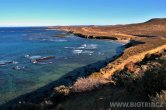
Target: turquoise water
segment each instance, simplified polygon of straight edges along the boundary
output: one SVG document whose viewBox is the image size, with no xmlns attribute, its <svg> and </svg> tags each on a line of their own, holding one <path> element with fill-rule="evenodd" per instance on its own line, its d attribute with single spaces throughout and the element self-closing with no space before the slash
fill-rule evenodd
<svg viewBox="0 0 166 110">
<path fill-rule="evenodd" d="M 1 104 L 20 95 L 30 92 L 47 84 L 58 79 L 69 72 L 75 69 L 92 63 L 109 58 L 117 54 L 117 49 L 123 45 L 123 44 L 106 40 L 98 40 L 86 39 L 80 38 L 71 34 L 69 34 L 63 31 L 49 30 L 44 29 L 46 28 L 0 28 L 0 104 Z"/>
</svg>

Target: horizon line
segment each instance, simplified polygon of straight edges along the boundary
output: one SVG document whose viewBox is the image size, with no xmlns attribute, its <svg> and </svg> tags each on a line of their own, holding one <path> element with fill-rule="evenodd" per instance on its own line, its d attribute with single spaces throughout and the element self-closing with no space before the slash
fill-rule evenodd
<svg viewBox="0 0 166 110">
<path fill-rule="evenodd" d="M 63 25 L 65 24 L 61 25 L 0 25 L 0 28 L 5 27 L 51 27 L 66 26 L 107 26 L 122 25 L 126 25 L 133 24 L 144 23 L 150 20 L 155 19 L 165 19 L 165 17 L 161 18 L 153 18 L 140 22 L 135 22 L 127 23 L 123 23 L 109 24 L 67 24 Z"/>
</svg>

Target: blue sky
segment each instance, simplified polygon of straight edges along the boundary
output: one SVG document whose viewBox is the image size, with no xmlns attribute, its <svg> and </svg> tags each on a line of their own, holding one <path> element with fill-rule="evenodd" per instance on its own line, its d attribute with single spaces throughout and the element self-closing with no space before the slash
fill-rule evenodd
<svg viewBox="0 0 166 110">
<path fill-rule="evenodd" d="M 142 22 L 152 18 L 166 18 L 166 0 L 0 0 L 0 26 L 42 26 L 65 25 L 97 25 L 120 24 L 125 24 L 138 22 Z"/>
</svg>

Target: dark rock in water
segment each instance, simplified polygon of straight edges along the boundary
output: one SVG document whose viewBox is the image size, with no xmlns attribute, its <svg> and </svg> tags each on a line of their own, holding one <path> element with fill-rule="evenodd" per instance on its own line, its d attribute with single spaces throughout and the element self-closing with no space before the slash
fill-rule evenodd
<svg viewBox="0 0 166 110">
<path fill-rule="evenodd" d="M 6 66 L 6 64 L 1 64 L 0 62 L 0 66 Z"/>
<path fill-rule="evenodd" d="M 14 62 L 10 61 L 0 61 L 0 66 L 5 66 L 9 64 L 12 64 Z"/>
<path fill-rule="evenodd" d="M 48 60 L 53 59 L 56 57 L 54 56 L 46 56 L 48 57 L 44 57 L 36 59 L 37 62 L 40 62 Z"/>
<path fill-rule="evenodd" d="M 4 63 L 8 64 L 12 64 L 14 62 L 12 61 L 8 61 Z"/>
<path fill-rule="evenodd" d="M 47 62 L 47 61 L 55 58 L 55 56 L 48 56 L 46 57 L 41 57 L 34 59 L 33 59 L 30 61 L 34 64 L 38 64 L 36 63 L 41 64 L 52 64 L 54 62 Z"/>
</svg>

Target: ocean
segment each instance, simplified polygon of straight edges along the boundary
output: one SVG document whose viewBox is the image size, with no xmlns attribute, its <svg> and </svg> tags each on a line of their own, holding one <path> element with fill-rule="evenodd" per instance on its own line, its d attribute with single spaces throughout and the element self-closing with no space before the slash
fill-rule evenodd
<svg viewBox="0 0 166 110">
<path fill-rule="evenodd" d="M 47 28 L 41 27 L 28 27 L 16 28 L 0 28 L 0 105 L 12 99 L 35 90 L 48 84 L 53 81 L 57 80 L 65 75 L 70 72 L 78 68 L 100 61 L 106 60 L 118 54 L 120 49 L 124 44 L 108 40 L 104 40 L 90 39 L 81 38 L 70 33 L 64 31 L 52 30 L 47 30 Z"/>
</svg>

